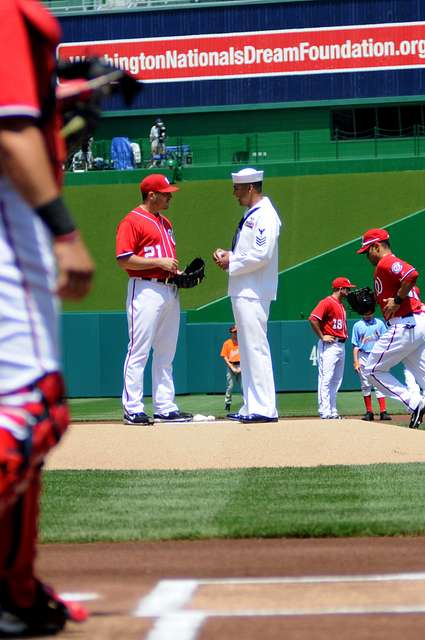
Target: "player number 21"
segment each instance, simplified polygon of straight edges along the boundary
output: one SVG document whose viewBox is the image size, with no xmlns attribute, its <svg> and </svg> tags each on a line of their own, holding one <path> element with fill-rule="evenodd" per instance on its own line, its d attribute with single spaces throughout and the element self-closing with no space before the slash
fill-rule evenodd
<svg viewBox="0 0 425 640">
<path fill-rule="evenodd" d="M 158 244 L 154 246 L 148 246 L 144 247 L 144 257 L 147 258 L 152 258 L 157 257 L 161 258 L 162 254 L 161 245 Z"/>
</svg>

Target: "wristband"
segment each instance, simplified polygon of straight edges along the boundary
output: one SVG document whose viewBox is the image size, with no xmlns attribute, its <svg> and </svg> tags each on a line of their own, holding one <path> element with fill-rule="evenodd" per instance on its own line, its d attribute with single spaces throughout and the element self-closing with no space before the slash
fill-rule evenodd
<svg viewBox="0 0 425 640">
<path fill-rule="evenodd" d="M 59 195 L 58 197 L 45 204 L 35 208 L 35 211 L 55 237 L 68 235 L 75 231 L 76 227 L 66 206 L 62 199 Z"/>
<path fill-rule="evenodd" d="M 400 304 L 405 300 L 398 295 L 395 295 L 393 299 L 394 299 L 394 303 L 398 305 L 402 305 Z"/>
</svg>

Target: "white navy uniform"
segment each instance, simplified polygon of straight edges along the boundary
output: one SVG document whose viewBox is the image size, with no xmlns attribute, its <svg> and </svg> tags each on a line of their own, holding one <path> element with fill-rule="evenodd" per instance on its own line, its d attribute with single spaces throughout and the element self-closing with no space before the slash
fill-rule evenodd
<svg viewBox="0 0 425 640">
<path fill-rule="evenodd" d="M 278 279 L 278 240 L 281 224 L 279 217 L 269 198 L 264 196 L 261 200 L 245 212 L 236 233 L 232 250 L 229 254 L 229 281 L 228 292 L 231 299 L 235 322 L 238 328 L 238 335 L 244 403 L 238 414 L 244 416 L 255 414 L 273 418 L 277 416 L 275 389 L 270 349 L 267 337 L 267 323 L 271 301 L 276 299 Z"/>
</svg>

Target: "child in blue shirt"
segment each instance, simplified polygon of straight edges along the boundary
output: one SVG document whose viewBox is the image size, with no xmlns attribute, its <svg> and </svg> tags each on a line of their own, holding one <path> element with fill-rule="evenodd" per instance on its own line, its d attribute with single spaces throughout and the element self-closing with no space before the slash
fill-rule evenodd
<svg viewBox="0 0 425 640">
<path fill-rule="evenodd" d="M 375 343 L 382 334 L 386 332 L 387 328 L 382 320 L 374 317 L 373 311 L 368 314 L 364 315 L 362 319 L 353 324 L 352 337 L 354 367 L 360 377 L 361 389 L 366 410 L 366 412 L 362 419 L 366 421 L 373 421 L 374 417 L 371 392 L 373 387 L 364 373 L 364 367 Z M 375 389 L 375 394 L 379 404 L 380 416 L 380 420 L 392 420 L 386 410 L 386 400 L 381 392 Z"/>
</svg>

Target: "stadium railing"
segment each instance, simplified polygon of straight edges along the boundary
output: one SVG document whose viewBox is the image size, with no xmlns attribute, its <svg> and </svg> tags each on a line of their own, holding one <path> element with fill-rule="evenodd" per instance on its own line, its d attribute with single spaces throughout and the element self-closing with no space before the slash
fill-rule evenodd
<svg viewBox="0 0 425 640">
<path fill-rule="evenodd" d="M 168 152 L 163 162 L 163 166 L 170 160 L 176 160 L 183 165 L 210 166 L 253 163 L 263 164 L 288 162 L 331 161 L 365 159 L 406 158 L 425 157 L 425 128 L 416 127 L 413 137 L 398 137 L 395 130 L 392 135 L 382 135 L 382 130 L 377 130 L 374 138 L 364 139 L 340 139 L 330 140 L 329 130 L 260 132 L 254 133 L 168 137 L 166 144 Z M 103 158 L 103 168 L 111 168 L 111 140 L 95 140 L 92 148 L 93 158 Z M 144 168 L 149 167 L 152 158 L 148 139 L 130 139 L 140 145 L 141 157 L 140 167 Z"/>
<path fill-rule="evenodd" d="M 41 0 L 54 14 L 59 16 L 64 15 L 85 13 L 87 11 L 133 11 L 159 9 L 193 8 L 209 6 L 217 6 L 228 5 L 230 1 L 233 5 L 264 4 L 264 0 Z M 293 2 L 296 0 L 267 0 L 267 4 L 281 2 Z"/>
</svg>

